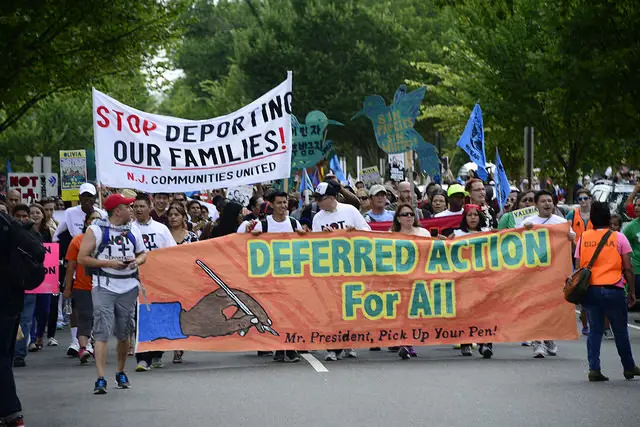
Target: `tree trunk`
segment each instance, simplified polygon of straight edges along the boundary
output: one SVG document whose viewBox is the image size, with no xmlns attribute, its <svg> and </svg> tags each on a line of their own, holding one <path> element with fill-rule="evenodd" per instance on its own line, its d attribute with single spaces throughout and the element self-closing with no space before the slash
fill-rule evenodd
<svg viewBox="0 0 640 427">
<path fill-rule="evenodd" d="M 567 185 L 567 197 L 566 195 L 567 204 L 573 204 L 574 202 L 573 197 L 574 193 L 574 189 L 576 185 L 578 177 L 577 164 L 578 166 L 578 154 L 575 148 L 570 150 L 568 161 L 565 170 L 565 174 Z M 571 142 L 570 147 L 576 147 L 577 144 Z"/>
</svg>

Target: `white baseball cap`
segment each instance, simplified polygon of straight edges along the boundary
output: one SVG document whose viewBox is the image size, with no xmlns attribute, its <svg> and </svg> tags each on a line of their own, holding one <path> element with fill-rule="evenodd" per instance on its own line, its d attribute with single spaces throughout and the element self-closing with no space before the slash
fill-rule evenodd
<svg viewBox="0 0 640 427">
<path fill-rule="evenodd" d="M 94 185 L 90 183 L 84 183 L 80 186 L 79 193 L 80 195 L 86 193 L 88 193 L 94 196 L 97 194 L 97 193 L 96 189 Z"/>
</svg>

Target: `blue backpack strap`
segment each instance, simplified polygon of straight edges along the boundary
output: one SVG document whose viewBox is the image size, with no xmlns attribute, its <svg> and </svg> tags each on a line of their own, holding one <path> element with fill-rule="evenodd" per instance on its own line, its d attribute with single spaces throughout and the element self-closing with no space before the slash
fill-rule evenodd
<svg viewBox="0 0 640 427">
<path fill-rule="evenodd" d="M 134 235 L 131 231 L 132 230 L 128 230 L 126 233 L 126 237 L 130 240 L 134 247 L 134 255 L 135 253 L 135 252 L 137 244 L 136 239 Z"/>
<path fill-rule="evenodd" d="M 109 244 L 109 227 L 106 227 L 100 226 L 102 233 L 102 238 L 97 250 L 96 257 L 100 255 Z"/>
</svg>

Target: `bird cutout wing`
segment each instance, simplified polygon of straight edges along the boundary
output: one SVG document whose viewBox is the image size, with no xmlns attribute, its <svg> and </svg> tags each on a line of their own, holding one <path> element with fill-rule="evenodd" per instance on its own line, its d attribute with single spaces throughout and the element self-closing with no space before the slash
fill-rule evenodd
<svg viewBox="0 0 640 427">
<path fill-rule="evenodd" d="M 396 104 L 405 96 L 407 92 L 407 88 L 405 84 L 401 84 L 396 91 L 394 95 L 394 98 L 393 103 Z"/>
<path fill-rule="evenodd" d="M 408 117 L 413 125 L 415 125 L 416 119 L 420 112 L 420 106 L 426 93 L 426 87 L 422 87 L 406 94 L 406 86 L 405 88 L 405 94 L 401 95 L 397 103 L 394 102 L 400 112 L 402 117 Z M 403 85 L 397 90 L 399 91 L 405 85 Z M 396 97 L 398 97 L 398 92 L 396 92 Z"/>
<path fill-rule="evenodd" d="M 416 147 L 416 151 L 420 165 L 420 169 L 427 174 L 431 176 L 438 175 L 440 174 L 440 160 L 436 150 L 435 146 L 423 140 L 421 140 Z"/>
</svg>

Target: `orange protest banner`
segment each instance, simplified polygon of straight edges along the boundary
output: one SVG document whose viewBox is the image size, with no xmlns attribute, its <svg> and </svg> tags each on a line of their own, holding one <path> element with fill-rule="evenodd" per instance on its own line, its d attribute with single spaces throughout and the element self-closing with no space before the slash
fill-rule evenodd
<svg viewBox="0 0 640 427">
<path fill-rule="evenodd" d="M 495 233 L 478 233 L 447 241 L 381 232 L 346 232 L 297 234 L 267 233 L 256 236 L 241 234 L 151 252 L 141 270 L 141 281 L 145 284 L 149 306 L 140 300 L 138 315 L 138 351 L 165 350 L 239 351 L 289 349 L 315 349 L 409 345 L 427 345 L 478 342 L 516 342 L 544 339 L 578 339 L 573 306 L 565 302 L 562 291 L 564 281 L 571 271 L 570 243 L 568 239 L 568 223 L 549 227 L 539 226 L 531 230 L 505 230 Z"/>
</svg>

